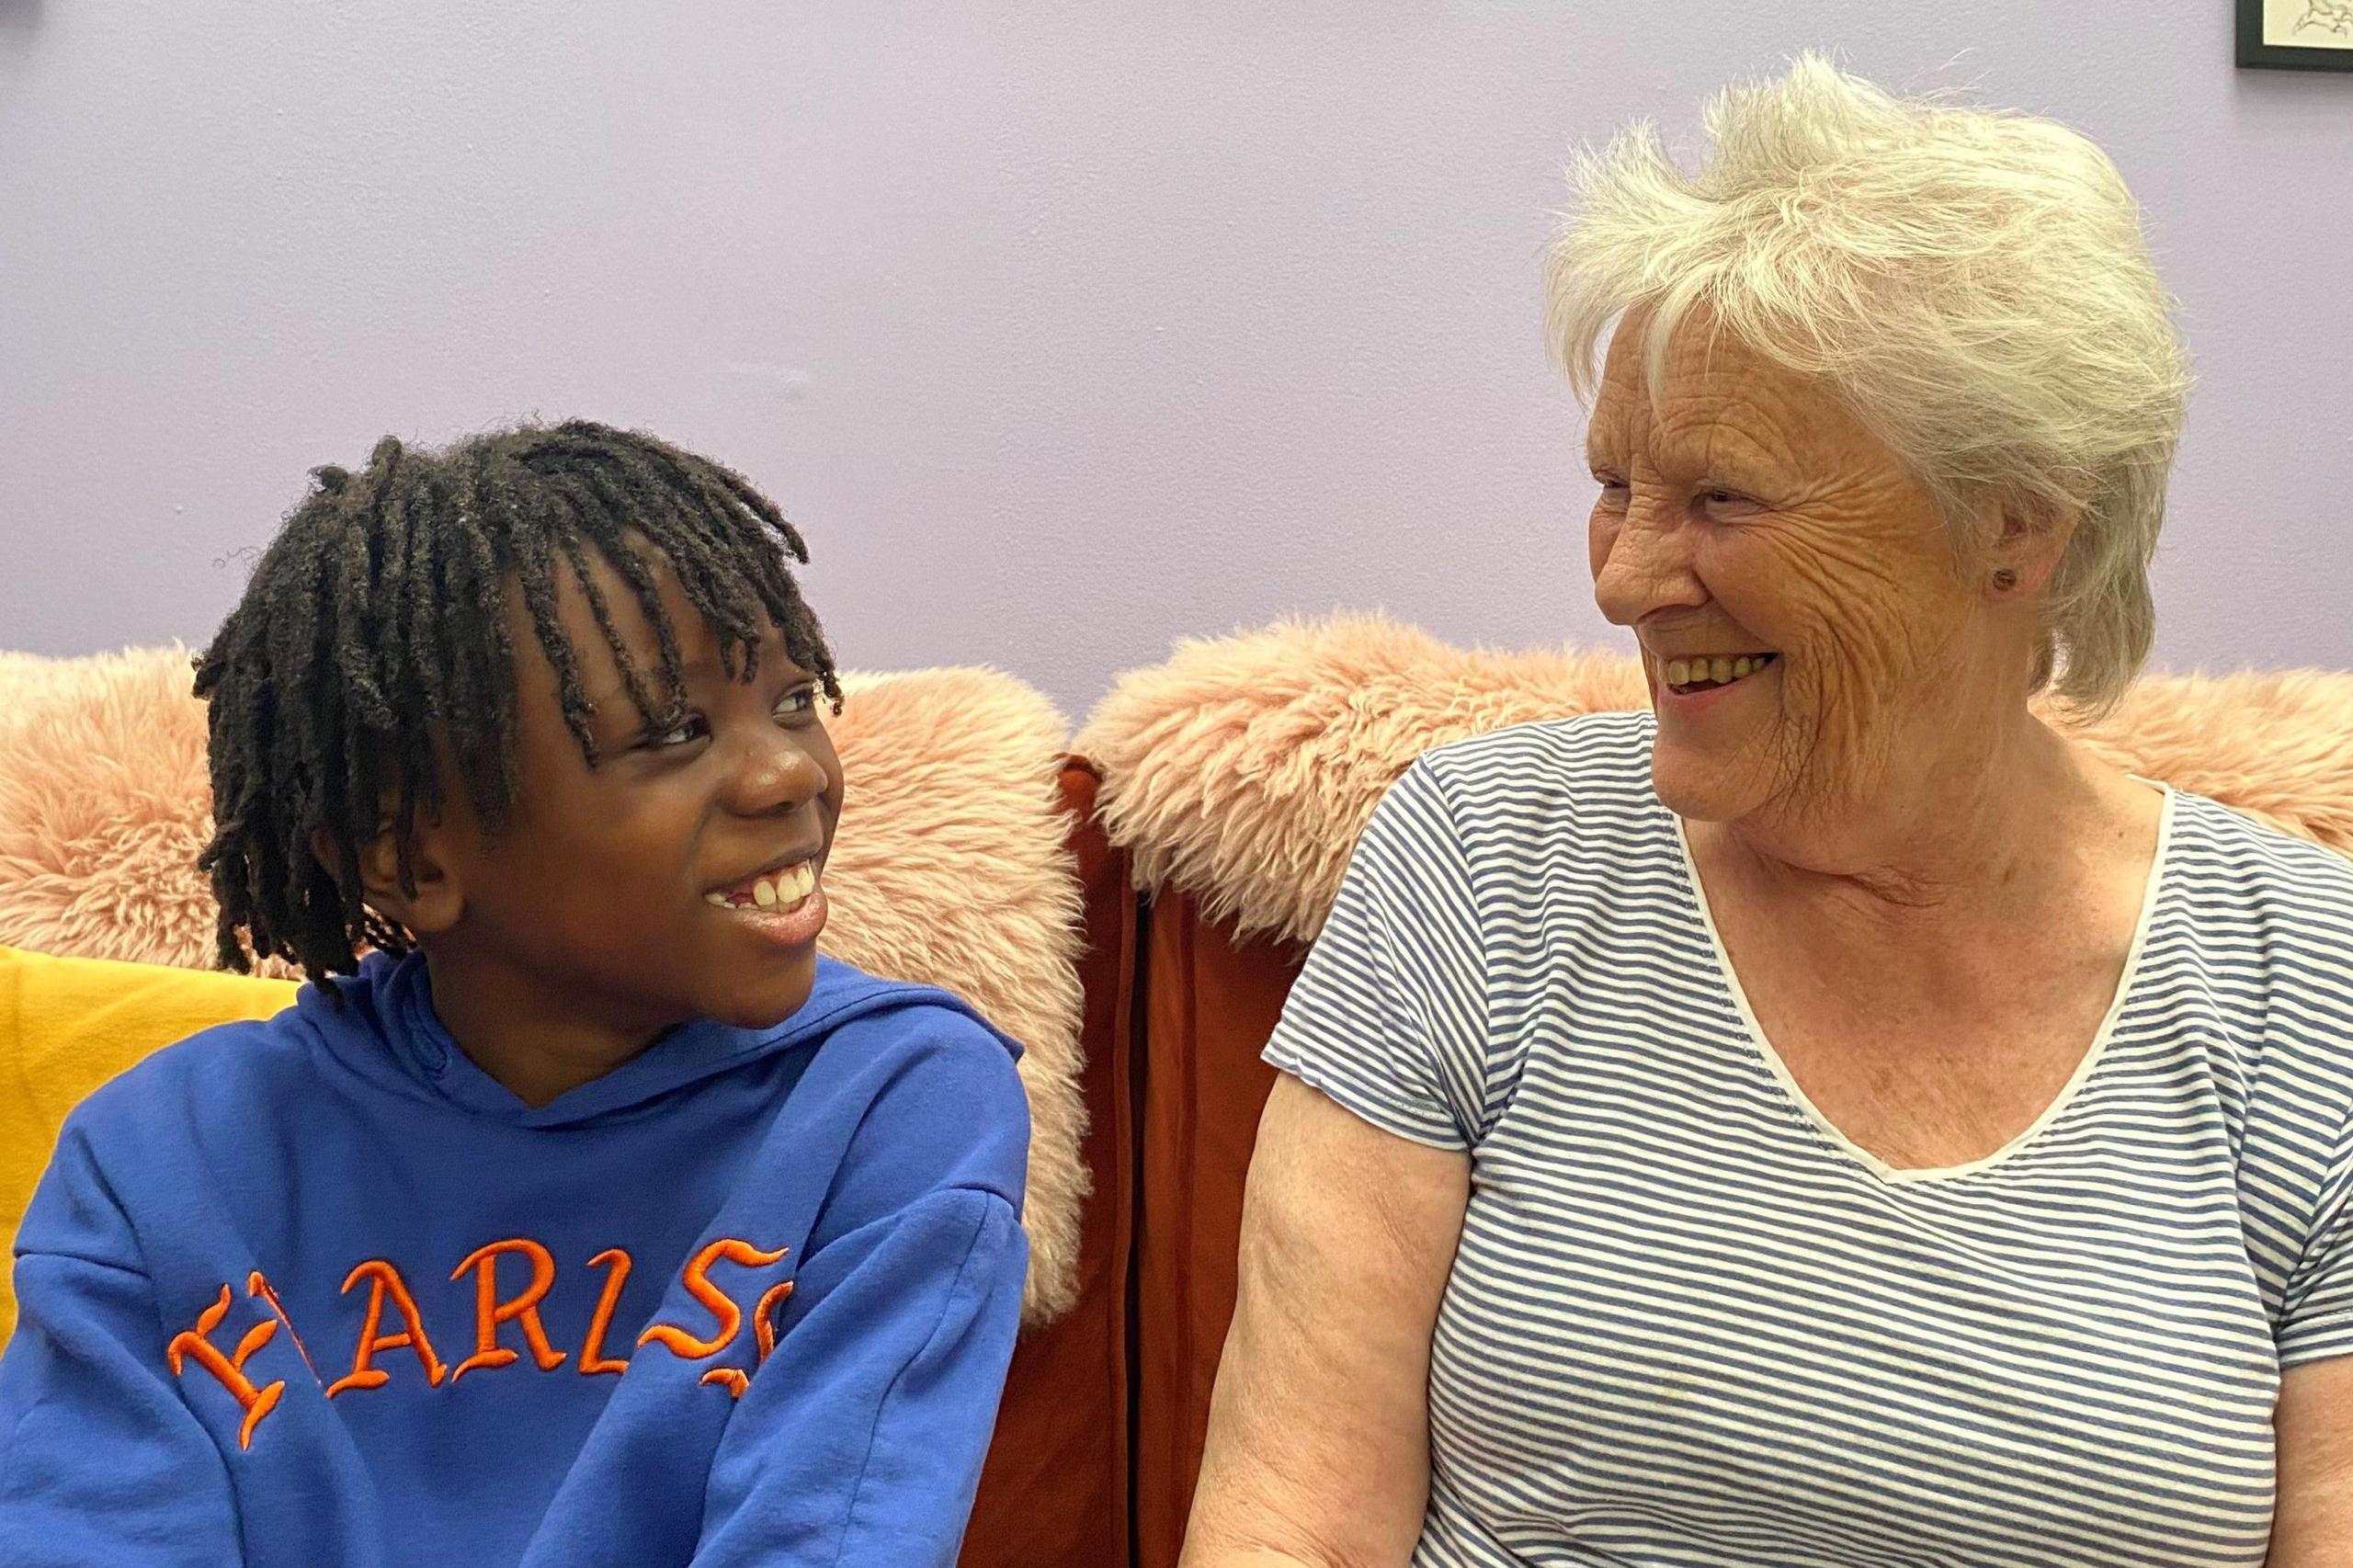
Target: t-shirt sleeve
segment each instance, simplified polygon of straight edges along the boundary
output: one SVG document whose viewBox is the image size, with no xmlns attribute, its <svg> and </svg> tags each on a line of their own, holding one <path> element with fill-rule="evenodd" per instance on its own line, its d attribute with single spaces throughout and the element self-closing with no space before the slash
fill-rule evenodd
<svg viewBox="0 0 2353 1568">
<path fill-rule="evenodd" d="M 2315 1223 L 2300 1261 L 2287 1281 L 2277 1335 L 2277 1348 L 2281 1368 L 2353 1354 L 2353 1120 L 2339 1133 L 2339 1139 L 2323 1189 Z"/>
<path fill-rule="evenodd" d="M 1378 1127 L 1417 1143 L 1452 1150 L 1470 1149 L 1488 1131 L 1492 1101 L 1485 956 L 1465 849 L 1442 781 L 1429 758 L 1416 762 L 1388 791 L 1358 841 L 1334 907 L 1304 965 L 1264 1054 L 1269 1064 L 1300 1079 Z"/>
</svg>

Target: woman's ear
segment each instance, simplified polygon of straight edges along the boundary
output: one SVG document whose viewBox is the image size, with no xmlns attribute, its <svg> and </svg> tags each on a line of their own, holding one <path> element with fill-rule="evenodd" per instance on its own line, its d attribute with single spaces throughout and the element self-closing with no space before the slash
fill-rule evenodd
<svg viewBox="0 0 2353 1568">
<path fill-rule="evenodd" d="M 413 824 L 409 838 L 409 886 L 404 886 L 399 861 L 399 846 L 394 824 L 389 817 L 380 823 L 373 837 L 360 847 L 358 858 L 362 899 L 375 912 L 420 937 L 438 934 L 455 925 L 463 908 L 462 894 L 441 842 L 438 824 L 421 820 Z M 328 828 L 318 827 L 311 835 L 312 852 L 327 872 L 339 880 L 343 873 L 339 841 Z"/>
<path fill-rule="evenodd" d="M 2077 516 L 2074 511 L 2036 513 L 2021 507 L 2006 507 L 2000 512 L 1985 569 L 1985 592 L 1995 598 L 2020 597 L 2040 600 L 2055 574 L 2076 527 Z"/>
</svg>

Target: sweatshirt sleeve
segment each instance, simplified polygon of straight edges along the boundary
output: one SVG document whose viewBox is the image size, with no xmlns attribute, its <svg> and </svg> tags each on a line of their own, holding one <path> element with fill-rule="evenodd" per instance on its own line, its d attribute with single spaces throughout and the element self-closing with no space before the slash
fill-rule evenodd
<svg viewBox="0 0 2353 1568">
<path fill-rule="evenodd" d="M 1006 1045 L 974 1022 L 938 1009 L 943 1028 L 897 1062 L 866 1108 L 801 1262 L 774 1345 L 736 1408 L 713 1461 L 695 1568 L 803 1568 L 889 1563 L 894 1568 L 951 1568 L 968 1519 L 1014 1345 L 1029 1253 L 1018 1218 L 1029 1130 L 1026 1099 Z"/>
<path fill-rule="evenodd" d="M 238 1520 L 226 1465 L 211 1437 L 183 1399 L 168 1370 L 155 1296 L 127 1220 L 108 1190 L 79 1130 L 70 1123 L 18 1233 L 15 1279 L 20 1312 L 18 1327 L 0 1361 L 0 1562 L 21 1568 L 211 1568 L 242 1559 Z"/>
</svg>

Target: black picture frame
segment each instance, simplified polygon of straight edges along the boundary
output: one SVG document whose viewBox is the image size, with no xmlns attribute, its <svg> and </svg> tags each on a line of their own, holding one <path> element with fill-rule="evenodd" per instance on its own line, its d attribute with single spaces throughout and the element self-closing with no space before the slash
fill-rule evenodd
<svg viewBox="0 0 2353 1568">
<path fill-rule="evenodd" d="M 2266 43 L 2264 36 L 2265 0 L 2236 0 L 2236 64 L 2242 68 L 2353 73 L 2353 31 L 2341 34 L 2343 45 L 2308 47 Z M 2344 0 L 2297 0 L 2298 4 L 2318 10 L 2353 10 Z"/>
</svg>

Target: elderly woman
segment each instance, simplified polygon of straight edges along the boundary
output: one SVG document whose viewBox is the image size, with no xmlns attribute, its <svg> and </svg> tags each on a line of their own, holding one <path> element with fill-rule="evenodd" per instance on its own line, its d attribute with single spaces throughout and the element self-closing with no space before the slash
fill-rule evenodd
<svg viewBox="0 0 2353 1568">
<path fill-rule="evenodd" d="M 1600 608 L 1639 638 L 1654 711 L 1531 725 L 1445 747 L 1416 763 L 1377 812 L 1267 1055 L 1280 1070 L 1252 1171 L 1237 1314 L 1222 1368 L 1186 1562 L 1222 1565 L 1802 1564 L 1821 1568 L 2344 1568 L 2353 1539 L 2353 866 L 2197 798 L 2111 772 L 2029 704 L 2039 692 L 2083 712 L 2115 699 L 2151 644 L 2150 562 L 2186 391 L 2182 356 L 2126 189 L 2093 145 L 2049 121 L 1892 97 L 1811 60 L 1713 106 L 1709 161 L 1686 174 L 1642 131 L 1581 165 L 1582 203 L 1550 266 L 1552 323 L 1592 412 L 1590 552 Z"/>
</svg>

